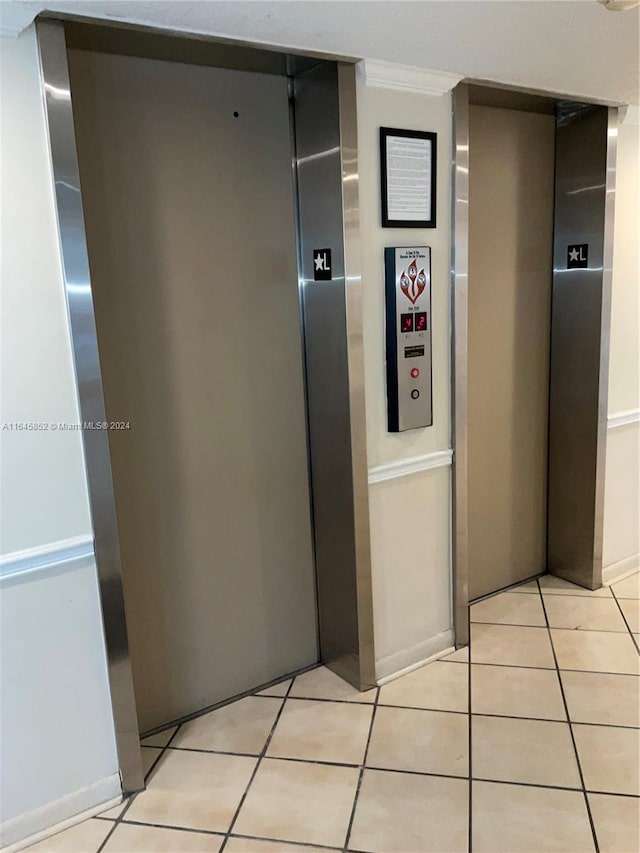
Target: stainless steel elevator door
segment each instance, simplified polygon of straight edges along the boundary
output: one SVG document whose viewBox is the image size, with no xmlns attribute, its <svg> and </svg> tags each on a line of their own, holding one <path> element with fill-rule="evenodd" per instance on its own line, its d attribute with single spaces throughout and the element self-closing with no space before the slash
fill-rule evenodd
<svg viewBox="0 0 640 853">
<path fill-rule="evenodd" d="M 122 559 L 126 610 L 140 728 L 146 731 L 317 661 L 317 628 L 311 530 L 287 82 L 284 77 L 70 50 L 72 95 L 107 414 L 110 421 L 130 423 L 130 428 L 109 432 Z"/>
<path fill-rule="evenodd" d="M 469 598 L 474 599 L 544 571 L 546 562 L 548 405 L 553 221 L 554 156 L 555 121 L 552 115 L 472 105 L 469 111 L 470 158 L 469 251 L 468 453 L 469 457 Z"/>
</svg>

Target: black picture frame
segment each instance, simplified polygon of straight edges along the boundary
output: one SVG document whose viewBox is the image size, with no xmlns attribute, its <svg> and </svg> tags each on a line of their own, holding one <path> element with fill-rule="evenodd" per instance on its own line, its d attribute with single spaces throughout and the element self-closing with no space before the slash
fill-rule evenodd
<svg viewBox="0 0 640 853">
<path fill-rule="evenodd" d="M 381 204 L 382 228 L 436 228 L 437 150 L 437 133 L 385 127 L 380 127 L 380 156 L 381 178 Z M 430 195 L 430 218 L 426 220 L 402 220 L 389 218 L 388 202 L 387 149 L 387 140 L 389 136 L 419 139 L 428 139 L 431 143 L 431 180 L 429 189 Z"/>
</svg>

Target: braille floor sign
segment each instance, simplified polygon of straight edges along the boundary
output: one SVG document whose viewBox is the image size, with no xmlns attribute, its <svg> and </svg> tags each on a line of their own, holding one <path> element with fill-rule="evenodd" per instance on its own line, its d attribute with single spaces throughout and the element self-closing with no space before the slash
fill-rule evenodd
<svg viewBox="0 0 640 853">
<path fill-rule="evenodd" d="M 588 267 L 588 244 L 575 244 L 573 245 L 569 245 L 567 251 L 567 269 L 586 268 Z"/>
<path fill-rule="evenodd" d="M 331 280 L 332 276 L 331 261 L 331 249 L 317 249 L 313 250 L 314 280 Z"/>
</svg>

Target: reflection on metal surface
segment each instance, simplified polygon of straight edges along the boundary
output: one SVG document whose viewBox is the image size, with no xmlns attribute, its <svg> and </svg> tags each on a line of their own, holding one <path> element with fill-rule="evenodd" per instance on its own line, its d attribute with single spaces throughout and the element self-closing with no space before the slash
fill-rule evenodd
<svg viewBox="0 0 640 853">
<path fill-rule="evenodd" d="M 364 393 L 361 286 L 359 260 L 359 221 L 354 67 L 323 64 L 294 78 L 295 120 L 301 263 L 300 274 L 304 306 L 310 455 L 311 459 L 321 656 L 323 662 L 359 688 L 374 684 L 374 667 Z M 332 280 L 314 282 L 311 253 L 318 248 L 332 249 Z"/>
<path fill-rule="evenodd" d="M 453 528 L 452 550 L 453 554 L 453 615 L 456 647 L 467 645 L 469 641 L 468 578 L 468 397 L 467 385 L 468 367 L 468 284 L 469 174 L 469 86 L 460 83 L 453 91 L 452 235 L 451 302 L 452 326 L 452 405 L 453 467 L 452 486 Z"/>
<path fill-rule="evenodd" d="M 548 571 L 590 589 L 601 586 L 605 448 L 606 434 L 608 365 L 617 117 L 617 109 L 564 102 L 559 105 L 556 142 L 556 189 L 550 397 L 549 466 Z M 568 269 L 568 245 L 588 244 L 588 267 Z"/>
<path fill-rule="evenodd" d="M 42 79 L 49 135 L 64 277 L 72 334 L 74 359 L 82 421 L 103 423 L 105 416 L 80 188 L 63 24 L 39 21 L 37 27 Z M 108 662 L 110 687 L 116 730 L 116 741 L 124 791 L 131 792 L 144 788 L 137 722 L 124 609 L 118 538 L 108 445 L 108 433 L 103 430 L 84 430 L 83 441 L 89 488 Z"/>
<path fill-rule="evenodd" d="M 350 419 L 351 455 L 355 532 L 357 587 L 357 612 L 359 643 L 359 689 L 376 685 L 369 514 L 368 473 L 366 429 L 363 329 L 363 309 L 361 267 L 356 86 L 356 68 L 354 64 L 338 63 L 338 80 L 340 141 L 342 161 L 342 184 L 346 301 L 346 317 Z"/>
</svg>

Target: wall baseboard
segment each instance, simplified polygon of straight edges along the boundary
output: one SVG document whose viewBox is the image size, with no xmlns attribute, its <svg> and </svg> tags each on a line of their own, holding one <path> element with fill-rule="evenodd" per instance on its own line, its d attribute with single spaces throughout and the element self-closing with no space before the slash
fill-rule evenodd
<svg viewBox="0 0 640 853">
<path fill-rule="evenodd" d="M 603 568 L 602 575 L 602 581 L 603 585 L 608 586 L 615 582 L 622 580 L 640 569 L 640 554 L 633 554 Z"/>
<path fill-rule="evenodd" d="M 416 645 L 393 654 L 376 662 L 376 682 L 380 686 L 447 654 L 455 652 L 453 628 L 433 636 Z"/>
<path fill-rule="evenodd" d="M 371 468 L 368 473 L 368 483 L 372 484 L 442 467 L 448 467 L 452 465 L 453 451 L 449 449 L 420 456 L 404 459 Z"/>
<path fill-rule="evenodd" d="M 41 840 L 77 824 L 122 802 L 122 790 L 120 777 L 117 773 L 98 782 L 52 802 L 42 807 L 18 816 L 3 823 L 0 853 L 14 853 Z"/>
</svg>

